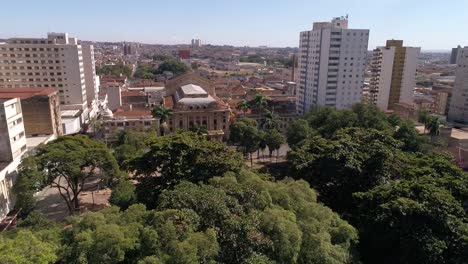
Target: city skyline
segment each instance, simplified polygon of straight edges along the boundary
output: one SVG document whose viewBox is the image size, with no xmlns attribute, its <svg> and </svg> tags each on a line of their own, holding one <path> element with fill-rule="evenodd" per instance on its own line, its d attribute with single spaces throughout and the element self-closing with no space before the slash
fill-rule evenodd
<svg viewBox="0 0 468 264">
<path fill-rule="evenodd" d="M 384 45 L 387 39 L 402 39 L 410 46 L 422 47 L 423 50 L 447 50 L 458 45 L 467 46 L 468 41 L 464 40 L 459 29 L 468 27 L 468 22 L 464 19 L 463 10 L 468 9 L 468 3 L 445 2 L 443 6 L 436 0 L 426 1 L 423 6 L 415 1 L 385 0 L 378 3 L 369 0 L 353 1 L 336 1 L 332 3 L 321 1 L 312 3 L 300 0 L 284 2 L 259 1 L 251 2 L 244 0 L 233 2 L 221 3 L 214 1 L 202 1 L 194 2 L 182 0 L 161 3 L 144 0 L 137 0 L 130 3 L 121 1 L 103 1 L 95 2 L 87 0 L 73 3 L 51 0 L 37 2 L 30 1 L 21 8 L 21 16 L 9 11 L 19 9 L 18 5 L 13 2 L 4 3 L 0 16 L 0 38 L 23 37 L 41 37 L 47 32 L 67 32 L 83 40 L 120 42 L 125 41 L 152 44 L 189 44 L 192 38 L 202 39 L 204 43 L 216 45 L 251 46 L 288 47 L 298 47 L 299 43 L 297 32 L 311 29 L 313 22 L 328 21 L 333 17 L 349 15 L 349 24 L 351 28 L 370 29 L 369 49 Z M 442 15 L 451 17 L 449 19 L 440 19 Z M 42 16 L 45 12 L 54 15 Z"/>
</svg>

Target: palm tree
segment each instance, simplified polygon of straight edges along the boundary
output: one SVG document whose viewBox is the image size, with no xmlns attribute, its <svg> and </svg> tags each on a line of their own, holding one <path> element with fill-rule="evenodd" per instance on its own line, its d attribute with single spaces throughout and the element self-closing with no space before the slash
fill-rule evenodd
<svg viewBox="0 0 468 264">
<path fill-rule="evenodd" d="M 266 109 L 266 113 L 265 113 L 261 122 L 261 127 L 264 129 L 268 130 L 272 129 L 277 128 L 278 124 L 277 116 L 271 111 L 267 110 Z"/>
<path fill-rule="evenodd" d="M 430 118 L 426 126 L 429 131 L 430 136 L 431 134 L 431 143 L 433 143 L 437 140 L 435 140 L 439 134 L 440 128 L 440 121 L 438 117 L 434 117 Z"/>
<path fill-rule="evenodd" d="M 250 105 L 254 107 L 261 112 L 265 109 L 268 103 L 268 98 L 262 94 L 258 94 L 249 102 L 250 104 Z"/>
<path fill-rule="evenodd" d="M 153 108 L 151 112 L 153 117 L 160 120 L 159 125 L 160 123 L 160 127 L 162 127 L 161 131 L 161 135 L 164 136 L 165 132 L 167 129 L 167 123 L 168 119 L 172 116 L 173 112 L 173 110 L 165 107 L 164 105 L 160 105 Z"/>
<path fill-rule="evenodd" d="M 247 100 L 243 99 L 237 104 L 236 109 L 243 112 L 243 116 L 245 117 L 246 113 L 250 108 L 249 102 Z"/>
</svg>

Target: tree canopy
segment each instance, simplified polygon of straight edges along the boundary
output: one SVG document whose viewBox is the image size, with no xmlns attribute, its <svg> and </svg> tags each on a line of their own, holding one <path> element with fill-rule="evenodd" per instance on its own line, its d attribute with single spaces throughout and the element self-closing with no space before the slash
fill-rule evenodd
<svg viewBox="0 0 468 264">
<path fill-rule="evenodd" d="M 129 78 L 130 77 L 131 77 L 132 72 L 132 68 L 129 66 L 121 64 L 116 64 L 118 65 L 105 65 L 101 67 L 96 69 L 97 74 L 100 75 L 102 74 L 107 75 L 112 75 L 117 77 L 123 75 Z"/>
<path fill-rule="evenodd" d="M 357 231 L 328 208 L 317 202 L 317 196 L 305 181 L 296 181 L 288 179 L 277 182 L 269 181 L 265 176 L 242 170 L 237 173 L 229 172 L 223 176 L 212 178 L 205 183 L 194 183 L 183 181 L 170 190 L 165 190 L 159 198 L 155 209 L 148 211 L 144 205 L 136 204 L 123 211 L 116 207 L 110 207 L 103 210 L 69 218 L 64 229 L 59 229 L 32 213 L 18 229 L 0 235 L 0 259 L 7 260 L 11 263 L 47 263 L 57 261 L 68 263 L 329 263 L 350 263 L 357 260 L 353 250 L 357 242 Z"/>
</svg>

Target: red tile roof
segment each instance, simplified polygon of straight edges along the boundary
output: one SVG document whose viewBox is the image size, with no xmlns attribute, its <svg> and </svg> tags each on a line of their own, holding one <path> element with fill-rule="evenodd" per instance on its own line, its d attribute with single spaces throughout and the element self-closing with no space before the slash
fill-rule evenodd
<svg viewBox="0 0 468 264">
<path fill-rule="evenodd" d="M 151 109 L 149 108 L 137 108 L 133 107 L 132 110 L 129 110 L 119 109 L 114 112 L 114 117 L 147 117 L 151 116 Z"/>
<path fill-rule="evenodd" d="M 47 96 L 52 94 L 57 93 L 57 90 L 52 88 L 4 88 L 0 89 L 0 98 L 4 99 L 11 98 L 16 98 L 25 99 L 30 98 L 36 96 L 42 96 L 46 95 Z"/>
<path fill-rule="evenodd" d="M 146 96 L 146 93 L 139 91 L 122 91 L 121 94 L 122 97 L 141 96 Z"/>
</svg>

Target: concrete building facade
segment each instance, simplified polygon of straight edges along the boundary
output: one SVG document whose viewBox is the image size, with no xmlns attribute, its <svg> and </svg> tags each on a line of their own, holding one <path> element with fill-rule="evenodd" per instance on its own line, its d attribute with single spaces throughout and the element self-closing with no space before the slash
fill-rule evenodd
<svg viewBox="0 0 468 264">
<path fill-rule="evenodd" d="M 468 124 L 468 46 L 460 50 L 458 56 L 458 62 L 456 72 L 456 77 L 453 90 L 450 104 L 448 117 L 448 121 L 466 124 Z"/>
<path fill-rule="evenodd" d="M 458 46 L 456 47 L 458 48 L 452 48 L 449 64 L 458 64 L 458 57 L 462 48 L 460 45 Z"/>
<path fill-rule="evenodd" d="M 85 82 L 87 101 L 88 107 L 92 109 L 96 109 L 97 99 L 98 101 L 99 85 L 99 76 L 96 75 L 96 71 L 94 53 L 94 45 L 87 43 L 82 45 L 82 50 L 83 64 L 85 76 Z M 94 116 L 94 113 L 91 115 Z"/>
<path fill-rule="evenodd" d="M 84 66 L 82 52 L 82 47 L 76 38 L 71 37 L 66 33 L 48 33 L 47 38 L 40 39 L 34 38 L 15 38 L 9 39 L 4 43 L 0 44 L 0 88 L 56 88 L 59 92 L 60 103 L 63 109 L 70 109 L 87 111 L 87 99 Z"/>
<path fill-rule="evenodd" d="M 25 132 L 27 137 L 43 135 L 53 135 L 56 137 L 63 135 L 62 123 L 58 93 L 55 89 L 49 88 L 5 88 L 0 90 L 0 99 L 6 99 L 19 98 L 21 101 L 21 107 Z"/>
<path fill-rule="evenodd" d="M 371 63 L 371 68 L 372 76 L 369 85 L 369 90 L 368 101 L 383 110 L 393 110 L 395 103 L 402 103 L 411 104 L 413 101 L 413 96 L 415 84 L 415 77 L 418 64 L 418 58 L 420 51 L 420 47 L 403 47 L 403 40 L 388 40 L 385 47 L 380 47 L 374 50 L 373 57 Z"/>
<path fill-rule="evenodd" d="M 352 105 L 361 101 L 362 88 L 363 86 L 369 35 L 369 30 L 365 29 L 348 29 L 348 17 L 335 18 L 330 22 L 318 22 L 313 24 L 313 29 L 309 31 L 300 32 L 300 50 L 299 52 L 297 98 L 298 113 L 303 114 L 307 112 L 314 106 L 328 106 L 340 109 L 348 108 Z"/>
<path fill-rule="evenodd" d="M 12 162 L 15 158 L 19 157 L 27 150 L 26 143 L 26 136 L 24 126 L 20 99 L 16 98 L 11 99 L 0 99 L 0 163 L 5 162 Z"/>
</svg>

